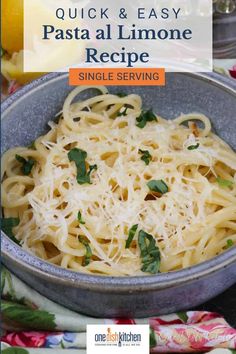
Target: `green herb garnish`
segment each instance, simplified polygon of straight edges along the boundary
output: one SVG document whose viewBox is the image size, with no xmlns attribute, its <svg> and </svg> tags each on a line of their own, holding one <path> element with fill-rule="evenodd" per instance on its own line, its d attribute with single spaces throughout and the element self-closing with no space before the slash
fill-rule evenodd
<svg viewBox="0 0 236 354">
<path fill-rule="evenodd" d="M 228 239 L 226 243 L 226 247 L 225 245 L 224 249 L 228 249 L 234 246 L 234 243 L 232 239 Z"/>
<path fill-rule="evenodd" d="M 90 179 L 90 175 L 92 171 L 97 169 L 97 165 L 93 165 L 89 166 L 89 168 L 87 172 L 86 165 L 87 152 L 77 148 L 73 148 L 68 154 L 68 156 L 69 160 L 75 162 L 77 170 L 77 182 L 80 184 L 91 183 Z"/>
<path fill-rule="evenodd" d="M 30 174 L 33 167 L 35 163 L 36 163 L 34 159 L 30 158 L 27 160 L 21 156 L 16 154 L 15 157 L 18 162 L 22 164 L 21 170 L 24 175 L 28 175 Z"/>
<path fill-rule="evenodd" d="M 139 149 L 139 153 L 142 154 L 141 159 L 141 160 L 145 162 L 146 165 L 149 165 L 150 161 L 151 161 L 152 157 L 148 150 L 143 150 Z"/>
<path fill-rule="evenodd" d="M 232 187 L 234 183 L 235 182 L 229 181 L 231 180 L 226 180 L 219 177 L 217 177 L 216 180 L 219 185 L 219 186 L 224 187 Z"/>
<path fill-rule="evenodd" d="M 151 191 L 163 194 L 167 193 L 169 189 L 168 188 L 168 187 L 164 181 L 162 180 L 152 180 L 147 183 L 148 188 L 151 190 Z"/>
<path fill-rule="evenodd" d="M 160 253 L 159 249 L 156 245 L 156 242 L 152 235 L 147 233 L 142 230 L 139 231 L 138 239 L 138 243 L 140 248 L 142 261 L 142 266 L 141 270 L 144 272 L 155 274 L 159 272 L 160 264 Z"/>
<path fill-rule="evenodd" d="M 1 218 L 1 228 L 4 233 L 16 243 L 19 245 L 21 245 L 20 244 L 19 240 L 16 239 L 13 233 L 13 228 L 19 225 L 20 221 L 19 218 Z"/>
<path fill-rule="evenodd" d="M 123 92 L 120 92 L 116 94 L 118 97 L 123 98 L 129 96 L 127 94 Z"/>
<path fill-rule="evenodd" d="M 85 258 L 84 259 L 82 264 L 83 266 L 87 266 L 90 262 L 90 260 L 92 256 L 92 251 L 89 245 L 89 242 L 85 240 L 83 236 L 78 236 L 78 238 L 79 242 L 83 244 L 85 246 L 86 250 Z"/>
<path fill-rule="evenodd" d="M 85 224 L 85 222 L 82 218 L 81 212 L 79 210 L 77 217 L 78 220 L 80 224 Z"/>
<path fill-rule="evenodd" d="M 129 248 L 134 237 L 138 227 L 138 224 L 136 224 L 132 226 L 129 230 L 128 235 L 128 240 L 127 238 L 126 243 L 125 248 Z"/>
<path fill-rule="evenodd" d="M 199 149 L 197 148 L 201 145 L 198 143 L 195 145 L 191 145 L 187 147 L 188 150 L 192 150 Z"/>
<path fill-rule="evenodd" d="M 155 115 L 152 111 L 153 110 L 149 110 L 147 111 L 142 111 L 139 117 L 136 118 L 136 126 L 142 129 L 143 128 L 146 126 L 147 122 L 156 121 L 157 121 L 157 119 Z"/>
</svg>

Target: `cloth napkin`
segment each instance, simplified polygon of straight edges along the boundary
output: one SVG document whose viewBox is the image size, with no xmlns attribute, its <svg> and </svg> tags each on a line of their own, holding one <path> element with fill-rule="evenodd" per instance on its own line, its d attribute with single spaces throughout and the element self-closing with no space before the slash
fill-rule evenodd
<svg viewBox="0 0 236 354">
<path fill-rule="evenodd" d="M 151 353 L 171 353 L 209 352 L 210 350 L 218 348 L 217 353 L 229 353 L 236 348 L 236 329 L 234 329 L 226 322 L 224 318 L 217 314 L 203 311 L 193 311 L 177 313 L 165 316 L 142 319 L 121 319 L 117 318 L 111 319 L 100 319 L 88 317 L 69 310 L 51 301 L 28 286 L 11 273 L 4 267 L 1 276 L 3 332 L 1 340 L 2 342 L 2 354 L 32 354 L 36 353 L 43 354 L 73 354 L 76 348 L 78 354 L 86 354 L 86 324 L 150 324 L 150 343 Z M 219 351 L 220 347 L 223 352 Z"/>
</svg>

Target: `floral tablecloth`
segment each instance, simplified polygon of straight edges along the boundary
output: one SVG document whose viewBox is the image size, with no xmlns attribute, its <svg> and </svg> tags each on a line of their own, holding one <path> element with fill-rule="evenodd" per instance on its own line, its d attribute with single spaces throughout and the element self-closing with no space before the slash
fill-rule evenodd
<svg viewBox="0 0 236 354">
<path fill-rule="evenodd" d="M 50 354 L 58 353 L 67 354 L 73 354 L 74 350 L 77 349 L 76 353 L 83 354 L 86 352 L 86 324 L 150 324 L 150 347 L 152 353 L 183 352 L 207 352 L 213 349 L 218 348 L 231 350 L 236 349 L 236 332 L 219 314 L 200 311 L 195 311 L 183 312 L 165 316 L 142 319 L 123 319 L 115 318 L 111 320 L 93 318 L 82 315 L 69 310 L 49 300 L 33 290 L 12 274 L 7 269 L 3 268 L 1 277 L 2 297 L 2 316 L 3 320 L 2 351 L 3 354 L 29 354 L 33 353 L 46 354 L 48 349 Z M 22 347 L 13 350 L 10 346 L 15 347 Z M 24 352 L 21 348 L 26 348 Z"/>
<path fill-rule="evenodd" d="M 236 353 L 236 329 L 232 328 L 219 314 L 202 311 L 192 311 L 173 314 L 165 316 L 142 319 L 98 319 L 85 316 L 69 310 L 47 299 L 26 285 L 3 267 L 1 278 L 2 300 L 2 326 L 1 349 L 2 354 L 71 354 L 75 353 L 86 354 L 86 324 L 150 324 L 150 353 L 183 353 L 198 352 L 216 354 Z M 215 71 L 236 78 L 236 60 L 215 61 Z M 20 86 L 15 82 L 10 82 L 7 86 L 6 94 L 10 94 L 16 91 Z"/>
</svg>

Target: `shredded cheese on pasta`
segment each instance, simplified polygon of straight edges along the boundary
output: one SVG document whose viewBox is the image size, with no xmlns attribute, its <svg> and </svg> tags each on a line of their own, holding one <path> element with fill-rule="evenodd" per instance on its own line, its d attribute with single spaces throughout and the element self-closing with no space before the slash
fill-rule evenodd
<svg viewBox="0 0 236 354">
<path fill-rule="evenodd" d="M 78 94 L 88 87 L 79 87 L 70 93 L 64 104 L 63 111 L 58 123 L 50 123 L 51 131 L 35 140 L 35 149 L 23 147 L 14 148 L 4 154 L 2 160 L 2 205 L 5 218 L 19 217 L 20 223 L 14 230 L 15 237 L 20 241 L 23 248 L 48 261 L 60 266 L 82 272 L 117 276 L 142 275 L 140 252 L 136 233 L 129 248 L 125 248 L 129 230 L 135 224 L 141 229 L 153 236 L 161 254 L 160 272 L 166 272 L 188 267 L 214 257 L 224 250 L 228 240 L 236 241 L 236 155 L 228 145 L 211 132 L 210 120 L 202 114 L 183 115 L 173 120 L 166 120 L 157 116 L 157 121 L 148 122 L 142 129 L 137 126 L 136 118 L 140 116 L 142 109 L 142 99 L 137 95 L 131 94 L 124 97 L 109 94 L 106 88 L 98 87 L 101 94 L 83 101 L 75 100 Z M 74 147 L 87 152 L 86 165 L 97 165 L 97 170 L 90 172 L 91 183 L 79 184 L 76 177 L 77 171 L 75 163 L 68 159 L 68 154 Z M 151 180 L 163 180 L 168 187 L 168 192 L 162 195 L 154 194 L 146 184 Z M 16 154 L 26 159 L 33 158 L 36 162 L 29 176 L 23 175 Z M 78 239 L 81 235 L 91 247 L 92 256 L 88 265 L 84 266 L 85 246 Z M 152 156 L 148 165 L 141 159 L 140 150 L 147 151 Z M 217 182 L 217 178 L 231 181 L 233 186 L 225 187 Z M 204 125 L 203 129 L 198 128 L 193 121 L 199 121 Z M 82 224 L 78 219 L 78 211 L 83 218 Z"/>
</svg>

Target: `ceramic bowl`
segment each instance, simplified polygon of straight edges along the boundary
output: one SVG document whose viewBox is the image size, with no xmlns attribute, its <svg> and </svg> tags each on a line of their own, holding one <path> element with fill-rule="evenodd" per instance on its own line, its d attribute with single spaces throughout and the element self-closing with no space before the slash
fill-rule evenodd
<svg viewBox="0 0 236 354">
<path fill-rule="evenodd" d="M 236 278 L 236 247 L 231 248 L 224 253 L 208 261 L 184 270 L 169 273 L 138 277 L 113 277 L 88 275 L 60 268 L 44 261 L 27 252 L 10 240 L 6 235 L 2 234 L 2 259 L 4 264 L 21 279 L 42 294 L 55 301 L 73 310 L 97 317 L 144 317 L 172 312 L 187 309 L 191 309 L 217 295 L 235 282 Z M 215 131 L 236 150 L 236 83 L 229 79 L 215 74 L 196 74 L 168 73 L 165 87 L 122 87 L 122 91 L 136 93 L 142 96 L 145 107 L 152 108 L 158 114 L 171 119 L 182 113 L 199 112 L 206 114 L 211 120 Z M 67 95 L 73 88 L 68 85 L 68 76 L 64 74 L 49 74 L 33 82 L 18 91 L 2 103 L 2 152 L 14 146 L 30 144 L 34 139 L 46 131 L 46 124 L 60 110 Z M 110 86 L 110 91 L 115 93 L 121 91 L 121 87 Z"/>
</svg>

